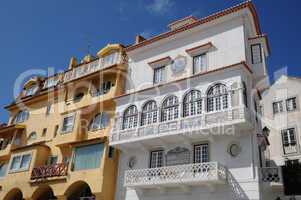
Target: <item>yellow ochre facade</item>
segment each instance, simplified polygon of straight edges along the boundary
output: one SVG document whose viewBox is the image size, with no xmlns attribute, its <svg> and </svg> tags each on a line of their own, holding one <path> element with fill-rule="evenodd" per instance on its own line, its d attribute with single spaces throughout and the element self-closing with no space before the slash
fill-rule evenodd
<svg viewBox="0 0 301 200">
<path fill-rule="evenodd" d="M 69 200 L 110 200 L 114 200 L 118 161 L 118 151 L 108 145 L 108 139 L 115 110 L 115 103 L 113 98 L 122 94 L 124 90 L 125 75 L 127 71 L 127 60 L 122 44 L 109 44 L 98 52 L 96 57 L 87 54 L 79 63 L 75 58 L 71 58 L 69 67 L 66 71 L 47 77 L 33 77 L 23 85 L 23 90 L 17 99 L 5 108 L 11 113 L 7 124 L 2 124 L 0 128 L 0 200 L 46 200 L 50 199 Z"/>
</svg>

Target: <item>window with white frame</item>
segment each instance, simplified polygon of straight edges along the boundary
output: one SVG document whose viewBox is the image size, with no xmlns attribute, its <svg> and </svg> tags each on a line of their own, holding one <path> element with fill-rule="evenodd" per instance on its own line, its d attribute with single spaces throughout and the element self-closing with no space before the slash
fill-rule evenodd
<svg viewBox="0 0 301 200">
<path fill-rule="evenodd" d="M 15 125 L 17 123 L 21 123 L 25 121 L 29 118 L 29 111 L 27 110 L 23 110 L 19 112 L 16 116 L 14 120 Z"/>
<path fill-rule="evenodd" d="M 63 120 L 62 129 L 62 133 L 67 133 L 72 131 L 74 126 L 75 116 L 75 114 L 70 114 L 72 115 L 66 116 Z"/>
<path fill-rule="evenodd" d="M 197 90 L 191 90 L 190 92 L 185 95 L 183 102 L 183 115 L 184 117 L 191 116 L 202 113 L 202 103 L 201 92 Z"/>
<path fill-rule="evenodd" d="M 134 105 L 133 105 L 129 107 L 125 110 L 123 117 L 123 124 L 122 128 L 124 129 L 128 129 L 132 128 L 137 127 L 138 119 L 138 111 L 136 106 Z"/>
<path fill-rule="evenodd" d="M 207 94 L 207 111 L 209 112 L 223 110 L 228 108 L 228 94 L 226 86 L 222 84 L 216 84 L 210 88 Z"/>
<path fill-rule="evenodd" d="M 110 121 L 110 117 L 108 113 L 104 112 L 96 114 L 92 121 L 91 122 L 89 129 L 89 130 L 94 131 L 108 127 Z"/>
<path fill-rule="evenodd" d="M 296 149 L 297 143 L 296 135 L 295 130 L 295 128 L 290 128 L 281 131 L 282 137 L 282 139 L 284 151 L 285 154 L 292 153 L 296 153 L 297 151 L 297 147 Z"/>
<path fill-rule="evenodd" d="M 209 146 L 206 142 L 205 144 L 201 144 L 197 145 L 194 146 L 194 163 L 200 163 L 209 162 Z"/>
<path fill-rule="evenodd" d="M 172 120 L 177 119 L 179 115 L 179 105 L 178 98 L 175 96 L 169 96 L 163 101 L 161 111 L 161 120 L 162 122 Z"/>
<path fill-rule="evenodd" d="M 39 87 L 37 87 L 39 86 L 35 84 L 33 85 L 27 89 L 26 88 L 25 95 L 25 96 L 29 96 L 33 95 L 37 92 Z"/>
<path fill-rule="evenodd" d="M 163 156 L 164 152 L 163 150 L 159 150 L 157 151 L 152 151 L 150 157 L 150 168 L 158 168 L 163 167 L 164 161 L 163 163 L 164 154 Z"/>
<path fill-rule="evenodd" d="M 297 106 L 296 99 L 296 97 L 293 97 L 286 100 L 286 107 L 287 111 L 292 111 L 296 110 Z"/>
<path fill-rule="evenodd" d="M 10 172 L 19 171 L 28 170 L 29 168 L 32 156 L 31 154 L 25 154 L 21 155 L 17 155 L 13 157 L 10 165 L 10 169 L 9 167 Z"/>
<path fill-rule="evenodd" d="M 156 84 L 164 82 L 166 77 L 165 76 L 165 72 L 166 74 L 165 70 L 165 66 L 160 66 L 162 67 L 158 67 L 154 69 L 154 76 L 153 80 L 154 84 Z"/>
<path fill-rule="evenodd" d="M 282 101 L 276 101 L 278 102 L 273 102 L 273 113 L 276 114 L 282 112 L 283 112 L 283 106 Z"/>
<path fill-rule="evenodd" d="M 255 64 L 262 63 L 262 55 L 261 48 L 261 44 L 257 43 L 259 44 L 255 44 L 251 45 L 252 62 L 252 64 Z"/>
<path fill-rule="evenodd" d="M 193 74 L 195 74 L 205 72 L 207 71 L 208 67 L 207 54 L 205 53 L 203 54 L 201 54 L 193 57 Z"/>
<path fill-rule="evenodd" d="M 158 115 L 158 111 L 156 102 L 152 100 L 153 101 L 149 101 L 143 106 L 141 116 L 141 124 L 142 126 L 154 123 L 158 122 L 157 121 Z"/>
</svg>

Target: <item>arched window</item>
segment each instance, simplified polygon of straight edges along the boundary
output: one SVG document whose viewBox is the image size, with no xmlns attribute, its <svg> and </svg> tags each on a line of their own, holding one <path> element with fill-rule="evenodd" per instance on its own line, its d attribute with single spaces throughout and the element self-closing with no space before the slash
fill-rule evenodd
<svg viewBox="0 0 301 200">
<path fill-rule="evenodd" d="M 125 110 L 123 117 L 123 129 L 127 129 L 136 127 L 137 126 L 138 116 L 138 111 L 136 106 L 134 105 L 133 105 L 129 107 Z"/>
<path fill-rule="evenodd" d="M 225 85 L 221 84 L 216 84 L 210 88 L 207 94 L 207 111 L 209 112 L 222 110 L 228 108 L 228 93 Z"/>
<path fill-rule="evenodd" d="M 23 110 L 19 112 L 16 116 L 14 120 L 14 123 L 21 123 L 25 121 L 29 118 L 29 111 L 27 110 Z"/>
<path fill-rule="evenodd" d="M 201 92 L 197 90 L 192 90 L 184 97 L 183 106 L 183 115 L 184 117 L 191 116 L 198 114 L 201 114 L 202 110 L 202 105 Z"/>
<path fill-rule="evenodd" d="M 161 121 L 166 121 L 173 120 L 177 118 L 178 118 L 179 112 L 179 105 L 178 98 L 175 96 L 168 96 L 170 97 L 166 98 L 162 104 L 161 117 Z"/>
<path fill-rule="evenodd" d="M 144 125 L 155 123 L 157 122 L 157 117 L 158 113 L 157 106 L 155 101 L 149 101 L 143 106 L 141 116 L 141 123 L 142 127 Z"/>
<path fill-rule="evenodd" d="M 95 115 L 95 116 L 91 122 L 89 129 L 91 131 L 95 131 L 97 130 L 106 128 L 109 124 L 110 120 L 110 117 L 108 113 L 102 112 L 104 113 L 99 113 Z"/>
<path fill-rule="evenodd" d="M 37 138 L 37 133 L 34 131 L 35 132 L 31 132 L 28 138 L 29 141 L 36 140 Z"/>
</svg>

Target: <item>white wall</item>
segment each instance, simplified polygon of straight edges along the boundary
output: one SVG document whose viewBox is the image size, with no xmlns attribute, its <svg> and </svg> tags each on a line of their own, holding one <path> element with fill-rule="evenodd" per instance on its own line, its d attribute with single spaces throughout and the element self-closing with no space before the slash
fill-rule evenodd
<svg viewBox="0 0 301 200">
<path fill-rule="evenodd" d="M 167 81 L 169 81 L 185 77 L 192 75 L 192 58 L 185 50 L 211 42 L 214 46 L 208 53 L 208 59 L 209 71 L 218 68 L 234 64 L 246 60 L 245 51 L 245 47 L 244 32 L 241 18 L 236 18 L 236 19 L 220 25 L 212 27 L 202 31 L 187 32 L 185 35 L 171 37 L 173 38 L 163 43 L 159 47 L 155 47 L 139 53 L 129 53 L 129 57 L 130 61 L 129 66 L 129 78 L 126 84 L 126 93 L 136 90 L 144 89 L 153 85 L 153 68 L 147 63 L 169 56 L 173 59 L 180 55 L 187 57 L 187 66 L 185 70 L 182 74 L 174 76 L 171 71 L 169 64 L 167 67 Z"/>
</svg>

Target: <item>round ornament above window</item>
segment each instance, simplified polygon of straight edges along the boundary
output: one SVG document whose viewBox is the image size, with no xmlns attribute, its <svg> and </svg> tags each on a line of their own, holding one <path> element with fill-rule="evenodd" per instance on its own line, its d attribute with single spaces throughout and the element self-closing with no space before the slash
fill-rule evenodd
<svg viewBox="0 0 301 200">
<path fill-rule="evenodd" d="M 186 59 L 187 58 L 183 56 L 179 56 L 175 58 L 172 64 L 171 68 L 174 73 L 178 73 L 183 72 L 185 68 L 187 63 Z"/>
<path fill-rule="evenodd" d="M 128 163 L 128 167 L 131 169 L 133 169 L 137 162 L 137 160 L 135 156 L 131 157 L 130 156 Z"/>
<path fill-rule="evenodd" d="M 241 145 L 240 147 L 239 143 L 236 143 L 234 142 L 230 144 L 228 148 L 228 153 L 233 157 L 237 157 L 241 152 Z"/>
</svg>

